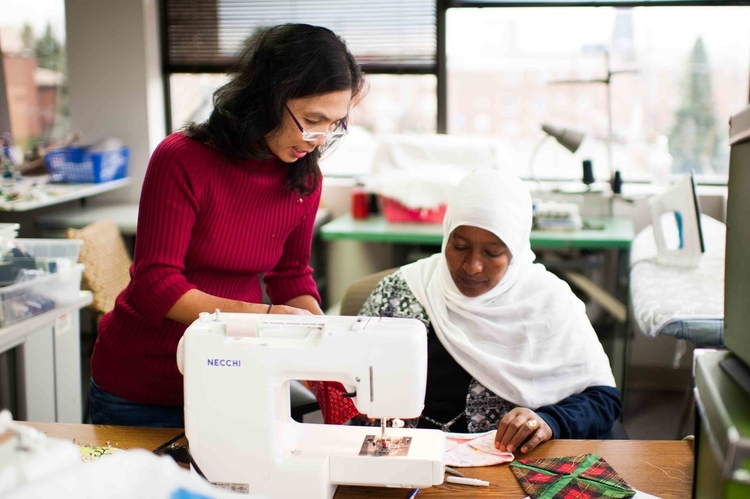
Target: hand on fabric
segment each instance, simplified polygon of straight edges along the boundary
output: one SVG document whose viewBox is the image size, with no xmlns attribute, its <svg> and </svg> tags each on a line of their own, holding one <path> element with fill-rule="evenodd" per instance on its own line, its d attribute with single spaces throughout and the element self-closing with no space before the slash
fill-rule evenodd
<svg viewBox="0 0 750 499">
<path fill-rule="evenodd" d="M 535 448 L 539 444 L 548 440 L 552 437 L 552 431 L 545 421 L 533 411 L 527 408 L 517 407 L 507 413 L 501 420 L 498 427 L 495 439 L 495 447 L 502 451 L 513 452 L 520 448 L 520 452 L 525 453 L 530 451 Z"/>
<path fill-rule="evenodd" d="M 446 466 L 461 467 L 471 467 L 490 466 L 513 461 L 514 457 L 512 453 L 499 451 L 495 446 L 495 440 L 496 430 L 478 434 L 454 433 L 446 432 L 446 447 L 445 462 Z"/>
</svg>

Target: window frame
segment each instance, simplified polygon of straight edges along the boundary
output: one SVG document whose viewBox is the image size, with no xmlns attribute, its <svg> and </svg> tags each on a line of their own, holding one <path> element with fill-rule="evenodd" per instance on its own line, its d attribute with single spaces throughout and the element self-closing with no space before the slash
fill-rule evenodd
<svg viewBox="0 0 750 499">
<path fill-rule="evenodd" d="M 447 134 L 448 106 L 446 39 L 446 20 L 447 10 L 453 8 L 519 8 L 540 7 L 551 8 L 590 7 L 721 7 L 750 6 L 750 0 L 644 0 L 639 1 L 623 0 L 559 0 L 496 1 L 460 0 L 435 0 L 436 46 L 434 64 L 362 64 L 363 71 L 368 74 L 421 75 L 434 75 L 436 79 L 437 118 L 436 129 L 438 134 Z M 192 66 L 170 65 L 168 56 L 169 46 L 167 27 L 167 0 L 159 0 L 160 16 L 159 20 L 162 62 L 162 75 L 164 90 L 167 134 L 172 130 L 170 75 L 178 73 L 211 73 L 218 74 L 225 73 L 231 68 L 231 62 L 224 65 L 198 65 Z M 750 102 L 750 85 L 749 83 L 748 102 Z M 750 73 L 747 80 L 750 83 Z"/>
<path fill-rule="evenodd" d="M 445 14 L 448 0 L 435 0 L 436 16 L 436 45 L 435 62 L 431 64 L 403 64 L 365 63 L 361 64 L 362 70 L 367 74 L 420 75 L 436 75 L 438 96 L 444 95 L 442 100 L 438 97 L 438 123 L 444 123 L 442 131 L 438 126 L 438 133 L 445 133 L 447 118 L 445 107 L 447 92 L 440 88 L 445 86 Z M 172 129 L 172 120 L 170 76 L 177 73 L 188 74 L 206 73 L 213 74 L 222 74 L 231 69 L 233 62 L 229 62 L 224 65 L 185 65 L 169 64 L 169 47 L 167 15 L 167 0 L 159 0 L 159 32 L 161 49 L 162 75 L 164 90 L 166 121 L 166 132 L 170 133 Z M 444 115 L 443 119 L 439 118 L 441 108 Z M 217 2 L 217 0 L 202 0 L 208 2 Z M 442 14 L 442 20 L 438 19 Z"/>
</svg>

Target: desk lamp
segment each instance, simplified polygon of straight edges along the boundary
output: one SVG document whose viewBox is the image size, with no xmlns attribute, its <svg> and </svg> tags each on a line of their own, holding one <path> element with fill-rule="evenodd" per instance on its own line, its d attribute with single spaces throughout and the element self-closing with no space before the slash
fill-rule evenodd
<svg viewBox="0 0 750 499">
<path fill-rule="evenodd" d="M 531 155 L 530 168 L 531 178 L 539 183 L 534 170 L 534 160 L 536 155 L 543 144 L 548 138 L 553 137 L 560 144 L 572 153 L 575 153 L 580 146 L 585 136 L 582 132 L 571 129 L 556 126 L 549 124 L 542 124 L 542 129 L 546 135 L 538 142 Z"/>
<path fill-rule="evenodd" d="M 553 137 L 564 147 L 572 153 L 575 153 L 580 146 L 585 134 L 581 132 L 548 124 L 542 124 L 542 129 L 548 136 Z"/>
</svg>

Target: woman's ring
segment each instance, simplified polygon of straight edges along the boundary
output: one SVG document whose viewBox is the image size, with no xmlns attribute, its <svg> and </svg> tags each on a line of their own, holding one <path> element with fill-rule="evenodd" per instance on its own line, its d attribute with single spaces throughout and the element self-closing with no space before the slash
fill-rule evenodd
<svg viewBox="0 0 750 499">
<path fill-rule="evenodd" d="M 529 429 L 533 431 L 538 427 L 538 423 L 536 420 L 532 419 L 531 419 L 527 421 L 526 424 Z"/>
</svg>

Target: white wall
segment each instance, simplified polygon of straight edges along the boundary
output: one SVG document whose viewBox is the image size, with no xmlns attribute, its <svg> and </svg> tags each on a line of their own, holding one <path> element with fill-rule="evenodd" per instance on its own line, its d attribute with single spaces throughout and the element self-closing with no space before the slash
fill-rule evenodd
<svg viewBox="0 0 750 499">
<path fill-rule="evenodd" d="M 92 204 L 107 204 L 117 202 L 137 202 L 149 157 L 158 143 L 165 135 L 165 111 L 160 65 L 157 0 L 65 0 L 71 124 L 73 130 L 80 133 L 84 142 L 90 143 L 109 136 L 119 138 L 130 147 L 130 173 L 132 181 L 129 187 L 91 199 Z"/>
</svg>

